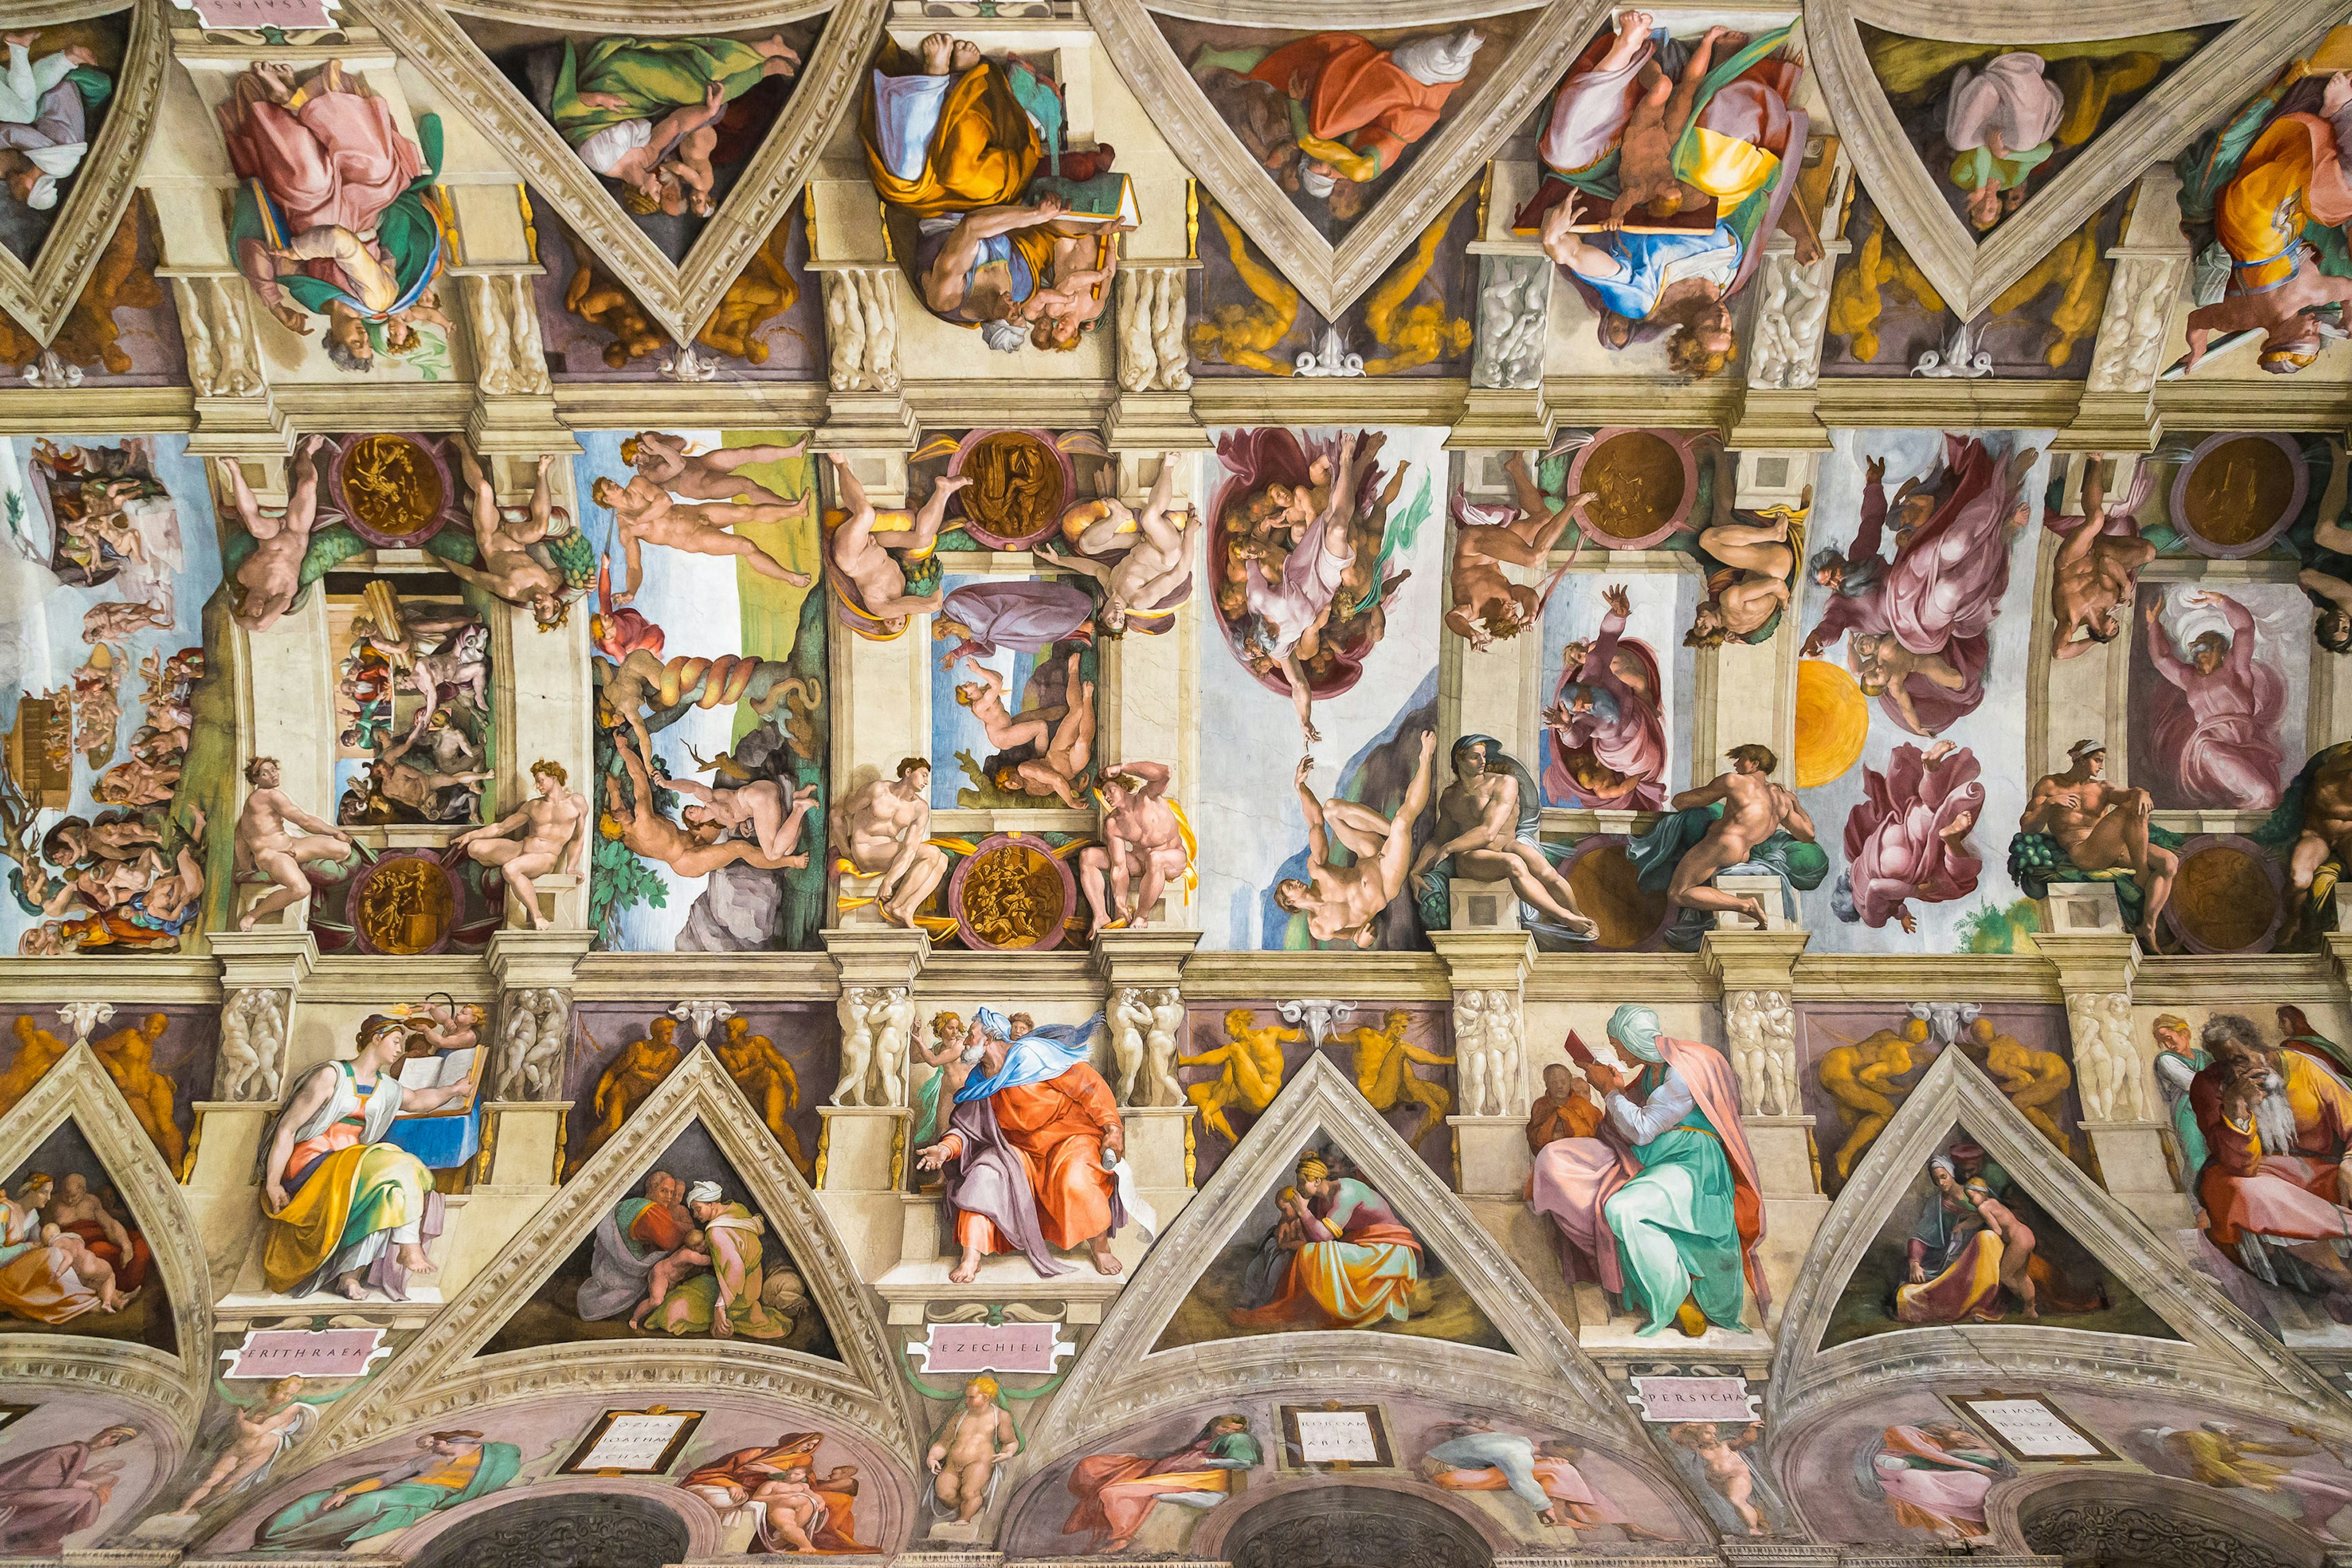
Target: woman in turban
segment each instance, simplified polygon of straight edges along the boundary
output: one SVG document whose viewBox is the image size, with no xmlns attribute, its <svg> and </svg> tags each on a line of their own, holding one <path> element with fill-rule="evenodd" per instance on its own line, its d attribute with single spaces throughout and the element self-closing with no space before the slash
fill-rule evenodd
<svg viewBox="0 0 2352 1568">
<path fill-rule="evenodd" d="M 1737 1331 L 1742 1328 L 1744 1284 L 1754 1286 L 1759 1310 L 1769 1300 L 1756 1254 L 1763 1227 L 1755 1163 L 1741 1127 L 1736 1080 L 1723 1055 L 1704 1044 L 1666 1036 L 1654 1009 L 1630 1004 L 1617 1008 L 1608 1026 L 1608 1037 L 1631 1065 L 1596 1059 L 1583 1066 L 1586 1079 L 1604 1095 L 1602 1137 L 1558 1141 L 1538 1152 L 1531 1182 L 1531 1203 L 1559 1225 L 1569 1243 L 1565 1262 L 1570 1279 L 1595 1279 L 1645 1319 L 1639 1333 L 1655 1334 L 1671 1323 L 1696 1339 L 1713 1322 Z"/>
<path fill-rule="evenodd" d="M 305 1076 L 278 1118 L 265 1168 L 266 1230 L 263 1271 L 272 1291 L 306 1295 L 326 1285 L 357 1301 L 373 1284 L 392 1300 L 404 1300 L 405 1276 L 434 1273 L 422 1242 L 438 1230 L 440 1204 L 430 1173 L 415 1156 L 386 1141 L 395 1117 L 433 1110 L 469 1092 L 467 1082 L 429 1089 L 404 1087 L 391 1070 L 404 1056 L 410 1026 L 404 1020 L 376 1014 L 362 1021 L 353 1058 L 320 1063 Z"/>
</svg>

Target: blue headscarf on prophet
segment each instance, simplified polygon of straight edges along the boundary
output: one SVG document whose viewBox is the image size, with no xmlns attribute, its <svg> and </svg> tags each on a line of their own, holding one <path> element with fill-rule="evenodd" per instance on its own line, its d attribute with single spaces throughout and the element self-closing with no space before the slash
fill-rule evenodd
<svg viewBox="0 0 2352 1568">
<path fill-rule="evenodd" d="M 984 1035 L 1009 1042 L 1003 1065 L 993 1075 L 971 1079 L 955 1096 L 958 1103 L 986 1098 L 1003 1089 L 1051 1080 L 1090 1058 L 1089 1041 L 1106 1019 L 1100 1010 L 1081 1025 L 1039 1025 L 1017 1039 L 1010 1039 L 1011 1026 L 1005 1016 L 987 1006 L 976 1009 L 974 1018 Z"/>
</svg>

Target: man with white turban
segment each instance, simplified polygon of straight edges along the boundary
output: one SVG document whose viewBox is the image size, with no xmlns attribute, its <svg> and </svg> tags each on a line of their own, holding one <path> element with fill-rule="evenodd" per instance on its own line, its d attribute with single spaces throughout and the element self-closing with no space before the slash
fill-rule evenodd
<svg viewBox="0 0 2352 1568">
<path fill-rule="evenodd" d="M 59 197 L 59 182 L 75 173 L 88 151 L 88 110 L 102 103 L 111 91 L 111 79 L 95 67 L 88 48 L 77 45 L 32 61 L 27 48 L 32 34 L 7 35 L 7 65 L 0 74 L 0 178 L 17 200 L 37 212 L 55 208 Z"/>
<path fill-rule="evenodd" d="M 1570 1279 L 1593 1279 L 1645 1319 L 1640 1334 L 1655 1334 L 1671 1323 L 1694 1339 L 1712 1323 L 1742 1330 L 1743 1282 L 1754 1289 L 1759 1310 L 1769 1302 L 1757 1252 L 1763 1226 L 1756 1163 L 1741 1127 L 1736 1079 L 1725 1057 L 1706 1044 L 1666 1036 L 1654 1009 L 1632 1004 L 1618 1007 L 1608 1024 L 1612 1059 L 1588 1052 L 1572 1034 L 1568 1044 L 1588 1080 L 1605 1096 L 1600 1137 L 1563 1139 L 1548 1145 L 1537 1155 L 1530 1188 L 1532 1207 L 1552 1218 L 1566 1237 L 1565 1265 Z"/>
<path fill-rule="evenodd" d="M 1360 184 L 1393 169 L 1407 147 L 1434 130 L 1453 92 L 1466 79 L 1484 37 L 1466 27 L 1457 34 L 1420 37 L 1386 50 L 1352 33 L 1320 33 L 1273 48 L 1202 49 L 1191 63 L 1195 74 L 1215 66 L 1273 87 L 1287 99 L 1294 138 L 1303 155 L 1299 180 L 1309 195 L 1328 198 L 1340 178 Z"/>
</svg>

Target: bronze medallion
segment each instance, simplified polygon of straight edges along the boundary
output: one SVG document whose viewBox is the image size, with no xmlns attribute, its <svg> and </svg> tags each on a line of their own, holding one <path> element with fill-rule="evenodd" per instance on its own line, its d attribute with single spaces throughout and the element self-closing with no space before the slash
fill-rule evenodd
<svg viewBox="0 0 2352 1568">
<path fill-rule="evenodd" d="M 1058 945 L 1075 903 L 1075 884 L 1067 868 L 1037 840 L 998 836 L 983 842 L 957 868 L 950 885 L 950 905 L 968 942 L 990 950 L 1036 950 Z"/>
<path fill-rule="evenodd" d="M 1671 522 L 1685 503 L 1685 456 L 1672 442 L 1650 431 L 1633 428 L 1611 437 L 1591 450 L 1577 482 L 1581 489 L 1595 492 L 1583 515 L 1596 533 L 1616 541 L 1647 540 Z"/>
<path fill-rule="evenodd" d="M 1056 526 L 1067 494 L 1062 458 L 1049 444 L 1025 430 L 1008 430 L 988 434 L 961 454 L 956 470 L 973 481 L 959 497 L 969 532 L 993 548 L 1021 548 Z"/>
<path fill-rule="evenodd" d="M 446 941 L 457 914 L 456 896 L 444 868 L 423 856 L 404 855 L 378 861 L 352 889 L 348 905 L 355 930 L 367 949 L 389 955 L 412 955 L 437 951 Z"/>
<path fill-rule="evenodd" d="M 2178 475 L 2172 495 L 2174 516 L 2193 548 L 2205 554 L 2234 559 L 2260 552 L 2291 520 L 2305 500 L 2307 482 L 2305 467 L 2291 441 L 2281 437 L 2252 434 L 2210 437 Z"/>
<path fill-rule="evenodd" d="M 410 547 L 437 532 L 450 495 L 450 484 L 438 458 L 416 438 L 394 433 L 362 437 L 348 444 L 334 465 L 337 495 L 354 530 L 372 543 L 387 547 Z"/>
<path fill-rule="evenodd" d="M 1638 873 L 1621 843 L 1607 843 L 1580 852 L 1564 873 L 1576 896 L 1579 909 L 1596 921 L 1600 930 L 1594 947 L 1611 952 L 1637 949 L 1656 934 L 1671 911 L 1664 893 L 1646 890 L 1638 885 Z"/>
<path fill-rule="evenodd" d="M 2263 952 L 2280 923 L 2284 913 L 2277 879 L 2272 868 L 2238 841 L 2218 839 L 2189 847 L 2182 858 L 2167 910 L 2171 924 L 2192 948 L 2210 952 Z"/>
</svg>

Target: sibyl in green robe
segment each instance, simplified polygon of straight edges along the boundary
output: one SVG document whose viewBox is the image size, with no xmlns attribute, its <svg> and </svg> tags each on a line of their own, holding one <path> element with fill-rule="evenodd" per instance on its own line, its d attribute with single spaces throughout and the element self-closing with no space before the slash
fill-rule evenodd
<svg viewBox="0 0 2352 1568">
<path fill-rule="evenodd" d="M 1640 1129 L 1670 1118 L 1670 1123 L 1631 1148 L 1643 1169 L 1604 1202 L 1603 1215 L 1618 1244 L 1627 1306 L 1645 1315 L 1641 1335 L 1655 1334 L 1670 1325 L 1686 1295 L 1711 1322 L 1738 1330 L 1744 1303 L 1744 1275 L 1736 1207 L 1734 1176 L 1720 1136 L 1677 1072 L 1664 1064 L 1649 1064 L 1641 1074 L 1648 1103 L 1632 1113 Z"/>
<path fill-rule="evenodd" d="M 373 1478 L 359 1478 L 345 1486 L 368 1486 L 336 1509 L 325 1506 L 339 1488 L 307 1493 L 272 1517 L 256 1531 L 254 1549 L 264 1552 L 334 1552 L 407 1527 L 441 1510 L 454 1508 L 504 1487 L 520 1469 L 520 1451 L 516 1445 L 489 1441 L 472 1453 L 446 1456 L 426 1451 Z"/>
<path fill-rule="evenodd" d="M 568 39 L 551 101 L 550 117 L 556 129 L 574 148 L 610 125 L 635 119 L 656 120 L 673 110 L 701 104 L 709 82 L 721 82 L 728 101 L 739 97 L 763 79 L 767 58 L 747 44 L 723 37 L 636 38 L 621 36 L 591 43 L 583 58 Z M 616 110 L 581 102 L 583 92 L 611 93 L 625 100 L 629 107 Z"/>
</svg>

